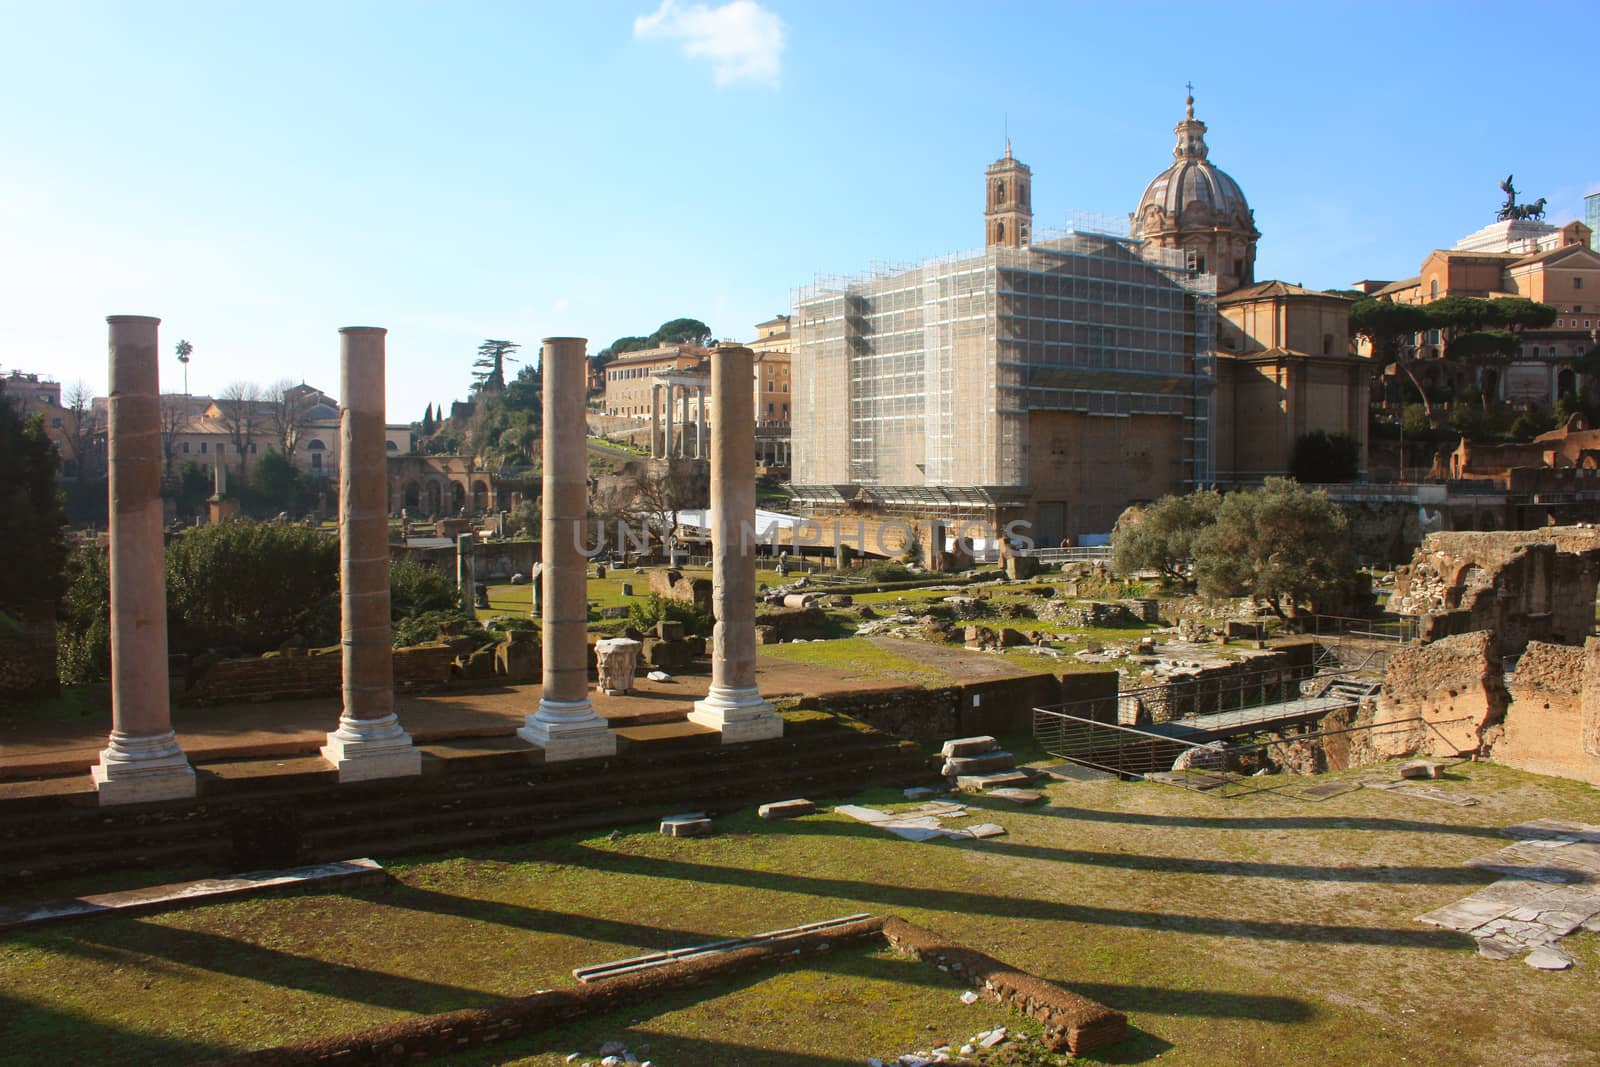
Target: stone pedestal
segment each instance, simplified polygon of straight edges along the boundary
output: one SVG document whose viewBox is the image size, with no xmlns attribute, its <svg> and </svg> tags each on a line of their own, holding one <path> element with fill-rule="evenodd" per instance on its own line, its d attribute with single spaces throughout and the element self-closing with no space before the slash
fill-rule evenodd
<svg viewBox="0 0 1600 1067">
<path fill-rule="evenodd" d="M 101 806 L 194 797 L 197 779 L 171 728 L 170 711 L 162 501 L 159 491 L 163 457 L 160 440 L 157 319 L 138 316 L 109 316 L 110 338 L 108 421 L 112 728 L 108 745 L 91 771 Z"/>
<path fill-rule="evenodd" d="M 394 713 L 392 630 L 390 612 L 385 429 L 385 329 L 350 326 L 341 330 L 341 405 L 339 488 L 341 631 L 343 666 L 343 709 L 337 729 L 329 734 L 320 753 L 337 769 L 340 782 L 416 775 L 421 773 L 420 755 Z"/>
<path fill-rule="evenodd" d="M 640 653 L 642 646 L 641 642 L 628 638 L 614 638 L 599 641 L 595 644 L 598 672 L 598 687 L 609 695 L 623 695 L 632 691 Z"/>
<path fill-rule="evenodd" d="M 748 347 L 720 344 L 712 353 L 712 391 L 717 399 L 717 420 L 711 437 L 710 484 L 714 630 L 713 635 L 712 683 L 706 698 L 696 702 L 688 720 L 721 731 L 723 744 L 781 737 L 784 722 L 758 691 L 755 681 L 756 644 L 755 621 L 755 510 L 753 356 Z"/>
<path fill-rule="evenodd" d="M 543 684 L 540 705 L 517 732 L 520 737 L 543 750 L 545 762 L 615 755 L 617 738 L 593 709 L 588 693 L 587 595 L 587 559 L 582 552 L 582 537 L 587 514 L 587 460 L 584 394 L 586 383 L 585 340 L 573 338 L 546 338 L 541 355 L 545 393 L 543 450 L 542 571 L 543 612 L 542 621 Z"/>
</svg>

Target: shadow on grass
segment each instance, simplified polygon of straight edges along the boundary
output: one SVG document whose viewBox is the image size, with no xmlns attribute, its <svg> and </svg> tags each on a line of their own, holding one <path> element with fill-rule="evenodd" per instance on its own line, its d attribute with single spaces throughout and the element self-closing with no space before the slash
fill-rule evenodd
<svg viewBox="0 0 1600 1067">
<path fill-rule="evenodd" d="M 1089 821 L 1153 827 L 1179 827 L 1222 830 L 1252 829 L 1271 830 L 1344 830 L 1413 833 L 1435 833 L 1496 839 L 1502 838 L 1500 828 L 1380 817 L 1346 816 L 1236 816 L 1164 815 L 1070 807 L 1053 804 L 1032 810 L 1033 814 L 1078 821 Z"/>
<path fill-rule="evenodd" d="M 1206 936 L 1242 937 L 1300 943 L 1359 944 L 1459 951 L 1474 944 L 1468 936 L 1444 930 L 1400 929 L 1382 926 L 1342 925 L 1228 918 L 1097 906 L 915 885 L 898 886 L 790 872 L 767 872 L 697 863 L 685 860 L 608 853 L 578 842 L 565 851 L 572 863 L 600 872 L 670 879 L 692 884 L 720 885 L 845 900 L 868 906 L 970 914 L 1178 932 Z M 877 836 L 879 831 L 846 827 L 844 832 Z M 838 827 L 821 822 L 810 825 Z"/>
<path fill-rule="evenodd" d="M 114 965 L 127 965 L 130 954 L 250 981 L 258 981 L 340 1000 L 406 1012 L 431 1013 L 484 1005 L 498 999 L 495 994 L 444 983 L 369 970 L 365 968 L 311 958 L 222 935 L 154 924 L 135 919 L 82 927 L 82 936 L 54 938 L 45 948 Z"/>
<path fill-rule="evenodd" d="M 0 1018 L 3 1022 L 4 1041 L 0 1045 L 0 1065 L 65 1064 L 69 1063 L 118 1064 L 188 1063 L 220 1056 L 229 1051 L 226 1047 L 179 1037 L 138 1032 L 90 1018 L 80 1012 L 68 1012 L 0 993 Z"/>
</svg>

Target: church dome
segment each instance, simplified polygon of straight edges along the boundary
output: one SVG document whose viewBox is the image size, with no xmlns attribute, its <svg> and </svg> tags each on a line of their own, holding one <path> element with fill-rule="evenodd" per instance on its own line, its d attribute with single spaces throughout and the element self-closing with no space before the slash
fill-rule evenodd
<svg viewBox="0 0 1600 1067">
<path fill-rule="evenodd" d="M 1132 235 L 1156 246 L 1184 251 L 1192 271 L 1215 274 L 1219 295 L 1253 282 L 1256 244 L 1260 236 L 1255 227 L 1253 213 L 1237 181 L 1209 162 L 1205 124 L 1194 117 L 1194 99 L 1191 94 L 1186 101 L 1186 117 L 1173 129 L 1177 137 L 1173 164 L 1149 183 L 1130 219 Z"/>
<path fill-rule="evenodd" d="M 1175 162 L 1148 184 L 1134 214 L 1135 232 L 1165 228 L 1162 223 L 1175 224 L 1188 223 L 1253 227 L 1252 213 L 1238 182 L 1208 161 L 1208 147 L 1204 142 L 1205 124 L 1194 118 L 1194 100 L 1191 95 L 1186 101 L 1186 118 L 1174 128 L 1179 140 L 1173 151 Z"/>
</svg>

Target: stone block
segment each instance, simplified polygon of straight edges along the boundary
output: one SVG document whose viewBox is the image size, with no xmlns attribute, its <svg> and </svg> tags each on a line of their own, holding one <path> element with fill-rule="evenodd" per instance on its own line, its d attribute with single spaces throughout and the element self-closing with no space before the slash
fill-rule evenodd
<svg viewBox="0 0 1600 1067">
<path fill-rule="evenodd" d="M 491 645 L 479 648 L 464 656 L 458 658 L 456 663 L 459 676 L 464 680 L 482 681 L 494 678 L 496 674 L 496 647 Z"/>
<path fill-rule="evenodd" d="M 816 813 L 816 804 L 806 799 L 793 799 L 784 801 L 767 803 L 760 806 L 758 810 L 759 817 L 765 820 L 778 820 L 794 818 Z"/>
<path fill-rule="evenodd" d="M 999 633 L 999 643 L 1001 647 L 1014 647 L 1029 643 L 1029 638 L 1021 632 L 1012 628 L 1002 628 Z"/>
<path fill-rule="evenodd" d="M 958 789 L 969 792 L 984 792 L 996 788 L 1008 788 L 1025 786 L 1031 781 L 1027 775 L 1016 771 L 1000 771 L 991 773 L 962 775 L 957 777 L 956 784 Z"/>
<path fill-rule="evenodd" d="M 944 742 L 940 754 L 945 758 L 975 756 L 995 751 L 1000 747 L 994 737 L 985 735 L 973 737 L 954 739 Z"/>
<path fill-rule="evenodd" d="M 941 772 L 945 777 L 982 774 L 990 772 L 1012 770 L 1015 766 L 1015 757 L 1008 751 L 996 749 L 975 755 L 952 757 L 946 759 Z"/>
<path fill-rule="evenodd" d="M 495 649 L 495 673 L 510 682 L 525 682 L 538 678 L 542 670 L 542 651 L 538 633 L 531 631 L 510 631 L 505 642 L 498 644 Z"/>
<path fill-rule="evenodd" d="M 770 625 L 759 625 L 755 626 L 757 645 L 775 645 L 780 643 L 777 627 Z"/>
<path fill-rule="evenodd" d="M 1404 779 L 1436 779 L 1442 776 L 1442 765 L 1432 761 L 1419 759 L 1404 763 L 1398 769 L 1400 777 Z"/>
<path fill-rule="evenodd" d="M 678 621 L 662 620 L 656 623 L 656 636 L 662 641 L 675 641 L 682 640 L 685 635 L 684 623 Z"/>
<path fill-rule="evenodd" d="M 1034 804 L 1044 799 L 1043 793 L 1032 790 L 1004 786 L 986 790 L 985 795 L 1005 800 L 1020 806 Z"/>
<path fill-rule="evenodd" d="M 702 813 L 686 813 L 665 817 L 661 820 L 659 831 L 661 835 L 675 837 L 690 837 L 707 836 L 712 833 L 712 821 Z"/>
<path fill-rule="evenodd" d="M 1040 572 L 1041 566 L 1036 557 L 1008 556 L 1005 561 L 1004 570 L 1007 578 L 1013 580 L 1026 580 L 1037 576 Z"/>
</svg>

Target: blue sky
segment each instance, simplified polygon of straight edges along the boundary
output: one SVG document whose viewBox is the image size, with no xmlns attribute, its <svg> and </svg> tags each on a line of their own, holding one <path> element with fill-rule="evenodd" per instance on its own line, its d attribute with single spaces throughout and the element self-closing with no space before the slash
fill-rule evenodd
<svg viewBox="0 0 1600 1067">
<path fill-rule="evenodd" d="M 1036 226 L 1066 226 L 1075 210 L 1125 217 L 1150 178 L 1167 166 L 1189 79 L 1215 162 L 1242 184 L 1262 232 L 1257 274 L 1323 288 L 1414 273 L 1424 254 L 1490 222 L 1507 172 L 1529 199 L 1548 197 L 1553 222 L 1581 216 L 1583 193 L 1600 189 L 1591 11 L 1576 3 L 1350 6 L 892 2 L 377 3 L 81 4 L 0 2 L 0 364 L 105 388 L 105 314 L 160 315 L 165 387 L 181 387 L 171 348 L 181 336 L 195 344 L 191 391 L 294 377 L 336 391 L 338 326 L 388 327 L 390 420 L 418 419 L 425 403 L 465 395 L 474 348 L 483 337 L 588 336 L 593 350 L 682 314 L 704 319 L 719 337 L 746 339 L 818 273 L 848 273 L 980 245 L 983 167 L 1000 153 L 1004 128 L 1033 172 Z"/>
</svg>

